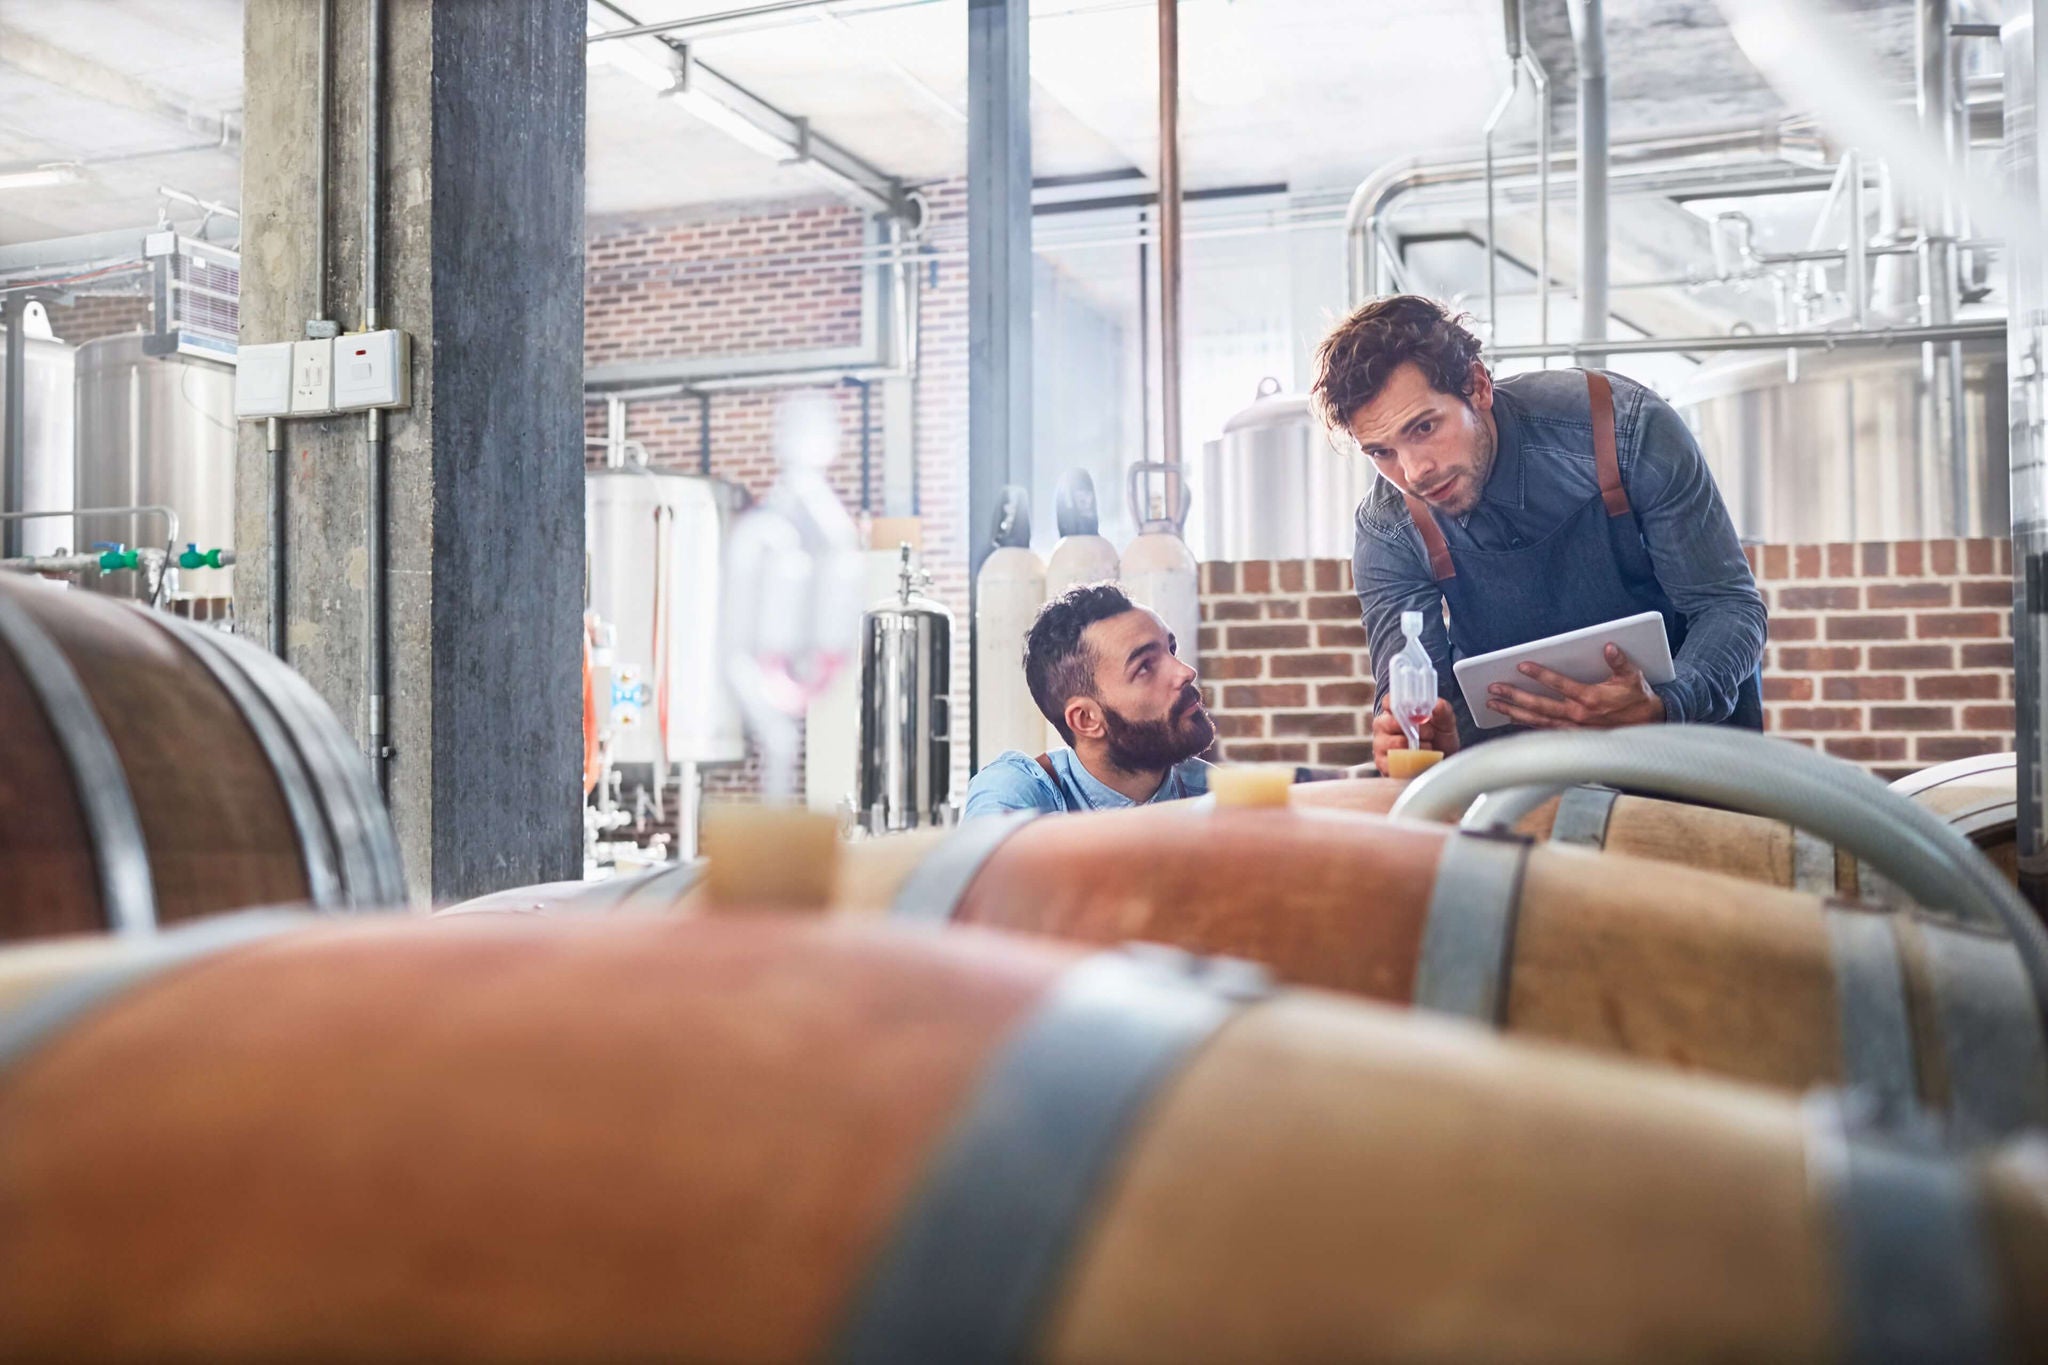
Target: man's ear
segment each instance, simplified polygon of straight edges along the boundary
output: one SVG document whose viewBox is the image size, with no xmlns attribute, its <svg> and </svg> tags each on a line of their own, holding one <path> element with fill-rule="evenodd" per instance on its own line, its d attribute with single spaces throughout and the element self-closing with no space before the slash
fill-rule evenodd
<svg viewBox="0 0 2048 1365">
<path fill-rule="evenodd" d="M 1069 729 L 1077 739 L 1083 738 L 1098 739 L 1106 736 L 1106 727 L 1099 704 L 1091 698 L 1077 696 L 1068 700 L 1063 714 Z"/>
<path fill-rule="evenodd" d="M 1490 374 L 1482 362 L 1475 360 L 1472 364 L 1472 389 L 1469 402 L 1476 411 L 1489 411 L 1493 402 L 1493 384 Z"/>
</svg>

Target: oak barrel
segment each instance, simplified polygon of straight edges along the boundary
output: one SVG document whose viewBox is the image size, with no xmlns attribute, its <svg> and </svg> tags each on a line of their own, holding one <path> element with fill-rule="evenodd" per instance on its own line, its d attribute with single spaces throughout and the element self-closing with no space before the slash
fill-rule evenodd
<svg viewBox="0 0 2048 1365">
<path fill-rule="evenodd" d="M 264 651 L 230 635 L 131 604 L 0 573 L 0 853 L 0 939 L 103 929 L 137 930 L 249 905 L 302 902 L 328 908 L 399 903 L 406 893 L 389 819 L 368 770 L 329 709 L 302 679 Z"/>
<path fill-rule="evenodd" d="M 1516 826 L 1534 837 L 1680 864 L 1773 886 L 1898 904 L 1905 898 L 1858 861 L 1827 842 L 1778 820 L 1679 802 L 1616 793 L 1601 787 L 1579 787 L 1542 804 Z M 2016 880 L 2014 829 L 2017 802 L 2011 753 L 1943 764 L 1894 782 L 1893 789 L 1935 812 L 1972 840 L 2011 882 Z M 1408 784 L 1388 778 L 1359 778 L 1301 784 L 1290 790 L 1294 806 L 1387 814 Z"/>
<path fill-rule="evenodd" d="M 2003 936 L 1929 913 L 1854 905 L 1640 859 L 1325 809 L 1197 810 L 1169 805 L 1095 814 L 970 822 L 950 836 L 912 836 L 850 845 L 842 854 L 841 907 L 1107 944 L 1143 939 L 1263 962 L 1287 981 L 1473 1017 L 1525 1035 L 1796 1090 L 1843 1083 L 1864 1087 L 1894 1106 L 1928 1105 L 1979 1137 L 2048 1123 L 2048 1037 L 2021 962 Z"/>
<path fill-rule="evenodd" d="M 457 927 L 366 919 L 242 942 L 146 976 L 72 982 L 62 1008 L 13 1010 L 0 1037 L 0 1319 L 21 1358 L 666 1361 L 1612 1362 L 2048 1359 L 2048 1161 L 2023 1146 L 1967 1162 L 1889 1145 L 1770 1091 L 1657 1073 L 1307 991 L 1266 992 L 1241 964 L 782 917 L 558 920 L 471 915 Z"/>
</svg>

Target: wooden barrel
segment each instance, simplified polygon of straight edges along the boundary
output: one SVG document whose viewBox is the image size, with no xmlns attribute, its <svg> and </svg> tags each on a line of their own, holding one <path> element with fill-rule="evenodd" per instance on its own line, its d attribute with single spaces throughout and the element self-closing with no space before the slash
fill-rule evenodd
<svg viewBox="0 0 2048 1365">
<path fill-rule="evenodd" d="M 1826 1361 L 2048 1357 L 2048 1163 L 2020 1148 L 1963 1163 L 1887 1146 L 1771 1092 L 1664 1075 L 1308 992 L 1267 993 L 1238 965 L 1116 951 L 1092 954 L 981 933 L 912 934 L 778 917 L 556 921 L 472 915 L 460 929 L 369 919 L 244 943 L 102 991 L 89 1010 L 14 1014 L 0 1053 L 0 1319 L 19 1358 L 453 1360 L 1394 1362 Z"/>
<path fill-rule="evenodd" d="M 1816 1085 L 1856 1084 L 1901 1107 L 1918 1100 L 1980 1136 L 2048 1122 L 2048 1039 L 2021 963 L 2004 937 L 1927 913 L 1850 905 L 1644 860 L 1329 810 L 1191 810 L 1167 805 L 1083 816 L 972 821 L 950 836 L 885 839 L 846 848 L 838 897 L 842 907 L 1108 944 L 1144 939 L 1267 963 L 1284 980 L 1480 1019 L 1526 1035 L 1802 1091 Z"/>
<path fill-rule="evenodd" d="M 218 631 L 125 603 L 0 573 L 0 761 L 10 780 L 0 784 L 0 939 L 101 929 L 140 929 L 243 906 L 291 902 L 330 907 L 400 903 L 406 893 L 388 817 L 367 769 L 333 716 L 303 680 L 262 650 Z"/>
<path fill-rule="evenodd" d="M 1516 826 L 1533 837 L 1688 866 L 1768 885 L 1900 905 L 1906 897 L 1856 858 L 1782 821 L 1673 801 L 1618 794 L 1606 788 L 1585 785 L 1541 805 Z M 1901 780 L 1892 787 L 1940 815 L 1977 844 L 2009 880 L 2016 881 L 2014 831 L 2017 806 L 2011 754 L 1948 763 Z M 1289 794 L 1294 806 L 1387 814 L 1407 784 L 1382 777 L 1299 784 Z"/>
</svg>

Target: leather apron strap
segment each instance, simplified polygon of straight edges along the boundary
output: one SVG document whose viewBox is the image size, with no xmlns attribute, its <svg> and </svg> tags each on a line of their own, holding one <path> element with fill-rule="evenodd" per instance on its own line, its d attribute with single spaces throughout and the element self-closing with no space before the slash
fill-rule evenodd
<svg viewBox="0 0 2048 1365">
<path fill-rule="evenodd" d="M 1612 391 L 1607 378 L 1596 371 L 1585 371 L 1590 401 L 1597 476 L 1602 502 L 1610 518 L 1630 514 L 1631 508 L 1620 474 Z M 1423 542 L 1428 555 L 1432 577 L 1439 582 L 1455 578 L 1456 570 L 1445 538 L 1425 503 L 1411 494 L 1403 494 L 1409 515 Z"/>
</svg>

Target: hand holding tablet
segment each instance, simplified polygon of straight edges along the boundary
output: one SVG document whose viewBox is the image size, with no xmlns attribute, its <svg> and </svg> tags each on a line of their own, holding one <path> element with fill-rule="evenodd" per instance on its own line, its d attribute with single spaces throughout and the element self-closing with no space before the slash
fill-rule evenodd
<svg viewBox="0 0 2048 1365">
<path fill-rule="evenodd" d="M 1454 662 L 1453 670 L 1476 726 L 1485 730 L 1516 723 L 1537 727 L 1553 727 L 1637 723 L 1661 718 L 1662 706 L 1647 685 L 1672 681 L 1675 675 L 1663 618 L 1651 611 Z M 1522 695 L 1497 701 L 1494 688 L 1517 688 Z M 1610 658 L 1610 645 L 1619 653 Z"/>
</svg>

